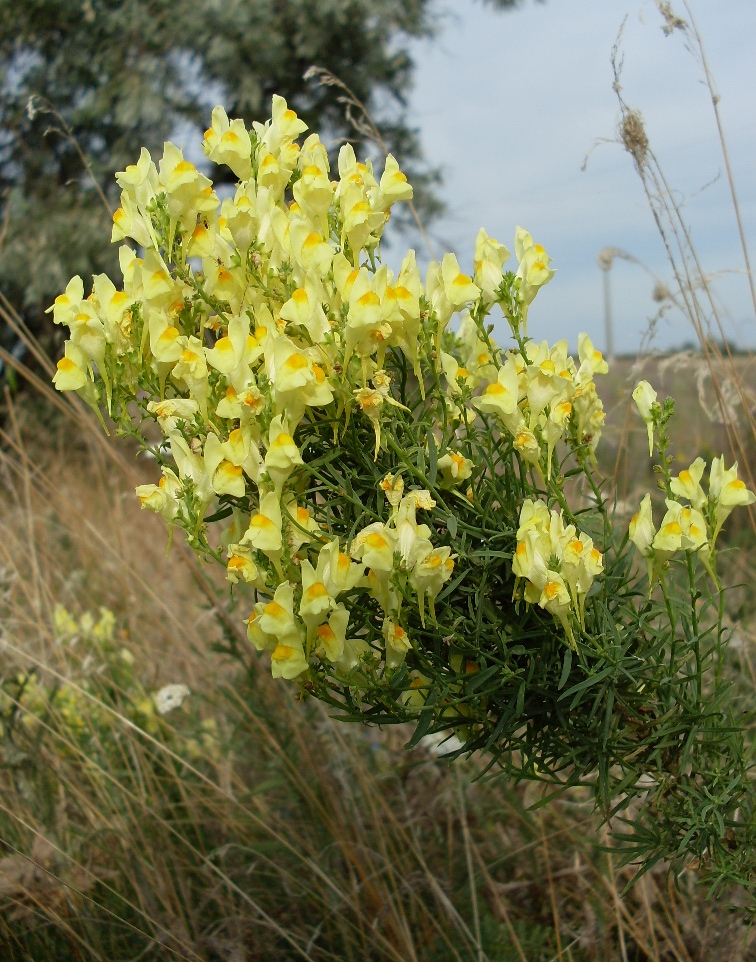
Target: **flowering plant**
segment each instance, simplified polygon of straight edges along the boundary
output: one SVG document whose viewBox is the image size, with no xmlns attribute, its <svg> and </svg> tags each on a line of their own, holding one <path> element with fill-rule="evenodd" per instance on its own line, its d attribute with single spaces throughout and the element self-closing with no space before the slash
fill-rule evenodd
<svg viewBox="0 0 756 962">
<path fill-rule="evenodd" d="M 162 478 L 136 489 L 142 504 L 181 530 L 199 555 L 221 562 L 245 612 L 249 641 L 269 659 L 273 675 L 291 681 L 350 720 L 414 724 L 413 744 L 427 733 L 454 731 L 465 752 L 480 749 L 508 772 L 565 786 L 589 783 L 607 817 L 641 795 L 647 801 L 627 850 L 646 859 L 695 856 L 719 867 L 750 796 L 740 731 L 728 724 L 720 675 L 724 615 L 716 573 L 715 541 L 731 507 L 755 500 L 721 459 L 712 463 L 708 496 L 701 489 L 702 460 L 672 478 L 666 429 L 672 405 L 660 405 L 649 384 L 635 391 L 640 412 L 659 451 L 668 510 L 657 532 L 648 495 L 628 531 L 618 530 L 594 466 L 604 415 L 594 381 L 608 366 L 587 335 L 581 335 L 575 362 L 565 341 L 536 343 L 526 334 L 529 306 L 554 273 L 544 249 L 521 227 L 514 234 L 515 270 L 505 270 L 511 252 L 481 229 L 476 241 L 472 275 L 463 273 L 453 253 L 430 265 L 423 283 L 412 250 L 395 273 L 381 261 L 380 242 L 393 204 L 411 199 L 413 190 L 390 154 L 380 174 L 345 144 L 332 181 L 327 150 L 315 133 L 298 143 L 306 125 L 276 96 L 270 121 L 248 128 L 216 107 L 203 146 L 209 160 L 228 166 L 240 180 L 235 194 L 220 201 L 210 180 L 169 143 L 157 168 L 148 153 L 116 177 L 123 192 L 111 239 L 133 243 L 121 247 L 122 290 L 101 274 L 88 297 L 75 277 L 50 310 L 72 332 L 54 379 L 59 390 L 73 390 L 156 457 Z M 501 312 L 512 333 L 512 346 L 503 349 L 492 338 L 491 312 Z M 631 541 L 648 564 L 648 587 L 632 557 Z M 690 817 L 691 796 L 717 799 Z M 699 587 L 709 572 L 714 591 Z M 686 574 L 681 590 L 674 566 Z"/>
</svg>

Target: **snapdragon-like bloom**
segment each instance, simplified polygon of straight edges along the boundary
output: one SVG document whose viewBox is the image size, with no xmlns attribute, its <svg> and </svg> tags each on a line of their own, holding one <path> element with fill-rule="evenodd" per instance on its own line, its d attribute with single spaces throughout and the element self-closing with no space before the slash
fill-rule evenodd
<svg viewBox="0 0 756 962">
<path fill-rule="evenodd" d="M 248 544 L 262 552 L 272 559 L 279 557 L 283 545 L 282 536 L 282 514 L 278 495 L 274 492 L 269 492 L 261 498 L 258 512 L 250 518 L 248 529 L 239 543 Z"/>
<path fill-rule="evenodd" d="M 534 242 L 529 232 L 518 226 L 515 232 L 515 255 L 518 261 L 518 268 L 517 275 L 519 282 L 519 293 L 523 307 L 523 318 L 526 331 L 528 309 L 540 288 L 550 281 L 555 274 L 555 270 L 550 267 L 551 259 L 542 246 Z"/>
<path fill-rule="evenodd" d="M 444 546 L 440 548 L 428 550 L 417 559 L 413 567 L 410 577 L 410 584 L 417 593 L 421 622 L 425 626 L 425 601 L 427 597 L 432 619 L 435 621 L 435 599 L 452 574 L 455 562 L 452 556 L 450 547 Z"/>
<path fill-rule="evenodd" d="M 233 584 L 240 582 L 245 582 L 261 589 L 265 588 L 265 582 L 253 558 L 251 549 L 247 545 L 237 544 L 228 544 L 227 579 Z"/>
<path fill-rule="evenodd" d="M 485 413 L 494 413 L 507 425 L 512 424 L 511 417 L 517 411 L 519 396 L 519 374 L 515 359 L 510 355 L 499 369 L 496 381 L 487 385 L 480 397 L 474 399 L 473 404 L 479 410 Z"/>
<path fill-rule="evenodd" d="M 437 466 L 442 475 L 444 485 L 453 486 L 471 477 L 474 465 L 473 461 L 458 453 L 454 452 L 448 452 L 438 459 Z"/>
<path fill-rule="evenodd" d="M 652 508 L 650 495 L 646 494 L 642 500 L 638 511 L 633 516 L 629 525 L 629 537 L 639 552 L 646 561 L 648 570 L 649 585 L 653 584 L 653 569 L 654 551 L 653 544 L 656 534 L 656 530 L 653 520 Z"/>
<path fill-rule="evenodd" d="M 575 614 L 581 626 L 585 627 L 585 599 L 595 580 L 603 571 L 603 555 L 594 546 L 591 538 L 577 531 L 573 524 L 565 524 L 561 511 L 549 510 L 545 502 L 526 499 L 521 508 L 516 547 L 511 567 L 517 579 L 525 581 L 524 599 L 531 604 L 537 604 L 552 615 L 565 631 L 569 644 L 574 647 L 575 641 L 571 618 Z"/>
<path fill-rule="evenodd" d="M 242 120 L 237 119 L 230 121 L 223 107 L 218 106 L 213 109 L 211 127 L 205 131 L 203 148 L 208 158 L 216 163 L 228 166 L 241 181 L 248 180 L 252 172 L 251 153 L 251 140 Z"/>
<path fill-rule="evenodd" d="M 392 571 L 394 566 L 394 554 L 397 538 L 396 533 L 381 522 L 375 522 L 360 531 L 354 539 L 351 546 L 351 556 L 373 570 L 388 572 Z"/>
<path fill-rule="evenodd" d="M 503 277 L 502 267 L 510 256 L 509 250 L 502 244 L 488 235 L 484 228 L 480 228 L 475 242 L 474 259 L 475 272 L 472 280 L 480 290 L 486 302 L 496 301 L 497 291 L 501 284 Z"/>
<path fill-rule="evenodd" d="M 172 522 L 181 511 L 182 503 L 183 487 L 180 479 L 172 469 L 164 466 L 161 470 L 162 476 L 157 484 L 145 484 L 137 486 L 136 494 L 143 508 L 151 510 L 159 514 L 168 522 Z"/>
<path fill-rule="evenodd" d="M 724 522 L 735 507 L 751 505 L 756 501 L 756 497 L 738 477 L 738 465 L 736 461 L 729 470 L 724 468 L 724 456 L 712 459 L 709 484 L 709 497 L 714 507 L 715 528 L 711 540 L 713 546 Z"/>
<path fill-rule="evenodd" d="M 680 472 L 678 476 L 671 480 L 671 489 L 674 494 L 688 500 L 694 508 L 700 510 L 706 502 L 706 496 L 700 484 L 705 467 L 704 459 L 699 457 L 686 469 Z"/>
<path fill-rule="evenodd" d="M 657 402 L 657 395 L 655 391 L 648 381 L 641 380 L 632 392 L 632 396 L 639 413 L 647 428 L 649 444 L 649 454 L 653 455 L 654 433 L 654 420 L 652 408 Z"/>
</svg>

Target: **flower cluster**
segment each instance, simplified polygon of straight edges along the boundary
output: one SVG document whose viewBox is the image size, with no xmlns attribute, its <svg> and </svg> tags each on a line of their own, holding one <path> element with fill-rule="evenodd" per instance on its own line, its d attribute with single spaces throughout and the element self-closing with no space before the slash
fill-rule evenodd
<svg viewBox="0 0 756 962">
<path fill-rule="evenodd" d="M 390 154 L 380 176 L 346 144 L 338 155 L 338 178 L 332 181 L 328 153 L 315 133 L 297 143 L 306 126 L 280 97 L 274 97 L 272 118 L 249 129 L 217 107 L 203 145 L 209 160 L 228 166 L 240 180 L 234 196 L 220 201 L 209 179 L 169 143 L 156 167 L 148 152 L 116 177 L 122 191 L 111 238 L 144 248 L 140 257 L 129 244 L 121 247 L 122 290 L 101 274 L 86 298 L 81 278 L 73 279 L 51 309 L 55 321 L 71 329 L 54 381 L 59 390 L 73 390 L 123 424 L 135 399 L 160 428 L 161 480 L 136 488 L 142 505 L 185 529 L 196 547 L 207 551 L 206 519 L 220 507 L 231 520 L 222 535 L 229 582 L 249 584 L 262 595 L 248 621 L 250 640 L 271 653 L 274 675 L 299 678 L 318 657 L 348 675 L 368 646 L 364 638 L 349 637 L 349 599 L 363 593 L 378 605 L 385 666 L 396 668 L 412 645 L 400 623 L 402 591 L 414 594 L 422 626 L 454 564 L 450 546 L 434 547 L 429 526 L 416 522 L 416 512 L 435 505 L 427 489 L 402 490 L 402 476 L 381 481 L 392 513 L 339 536 L 304 479 L 308 470 L 300 438 L 303 426 L 321 423 L 338 438 L 356 416 L 373 430 L 375 459 L 382 447 L 382 426 L 393 412 L 410 411 L 394 390 L 398 359 L 420 386 L 434 379 L 448 417 L 467 425 L 479 414 L 493 415 L 510 436 L 523 465 L 549 476 L 556 444 L 568 434 L 588 451 L 595 447 L 604 415 L 592 379 L 607 366 L 586 335 L 581 336 L 577 368 L 564 343 L 534 345 L 521 336 L 519 350 L 504 353 L 481 322 L 496 302 L 519 332 L 536 293 L 553 275 L 548 254 L 520 227 L 515 234 L 517 273 L 503 274 L 508 249 L 481 230 L 476 243 L 473 276 L 463 274 L 454 254 L 431 264 L 423 283 L 411 250 L 396 273 L 380 263 L 380 239 L 394 203 L 412 198 L 412 188 Z M 454 489 L 473 475 L 473 463 L 451 440 L 437 461 L 441 487 Z M 462 313 L 459 335 L 453 339 L 447 329 L 454 313 Z"/>
<path fill-rule="evenodd" d="M 576 446 L 583 445 L 587 451 L 594 451 L 598 443 L 605 416 L 602 403 L 596 392 L 593 375 L 608 371 L 607 363 L 586 334 L 580 334 L 578 348 L 579 368 L 569 355 L 567 341 L 561 340 L 551 347 L 544 341 L 538 345 L 528 344 L 526 350 L 508 352 L 504 357 L 490 351 L 477 334 L 477 329 L 468 316 L 461 325 L 463 367 L 453 371 L 453 359 L 447 359 L 447 367 L 457 380 L 463 379 L 470 388 L 483 387 L 480 394 L 471 402 L 479 412 L 494 415 L 512 438 L 514 447 L 523 460 L 550 476 L 554 449 L 570 433 Z"/>
<path fill-rule="evenodd" d="M 658 578 L 664 566 L 678 551 L 698 552 L 716 583 L 717 579 L 712 563 L 716 542 L 722 526 L 735 507 L 754 504 L 756 497 L 738 477 L 737 461 L 727 470 L 724 465 L 724 456 L 713 458 L 710 468 L 707 496 L 701 484 L 706 465 L 700 456 L 691 465 L 669 481 L 670 497 L 666 498 L 666 511 L 658 529 L 654 525 L 650 494 L 644 496 L 639 509 L 630 522 L 629 537 L 647 563 L 650 589 Z"/>
<path fill-rule="evenodd" d="M 36 672 L 10 673 L 0 685 L 0 737 L 12 738 L 17 722 L 36 737 L 42 737 L 45 724 L 58 723 L 66 738 L 53 740 L 54 750 L 63 757 L 72 757 L 84 752 L 90 757 L 103 746 L 117 748 L 112 739 L 115 713 L 122 714 L 156 734 L 160 729 L 156 713 L 160 701 L 145 689 L 137 671 L 133 654 L 122 642 L 113 611 L 101 607 L 97 617 L 87 610 L 77 619 L 64 606 L 55 607 L 53 628 L 62 663 L 62 678 L 48 679 Z"/>
<path fill-rule="evenodd" d="M 581 626 L 585 628 L 585 600 L 596 576 L 603 572 L 603 557 L 588 535 L 578 532 L 574 524 L 565 525 L 562 512 L 548 507 L 544 502 L 525 499 L 520 515 L 516 549 L 512 567 L 517 578 L 525 579 L 524 598 L 527 602 L 538 605 L 553 615 L 554 619 L 562 625 L 573 648 L 575 641 L 571 623 L 571 615 L 576 614 Z"/>
<path fill-rule="evenodd" d="M 348 638 L 349 611 L 339 596 L 361 588 L 377 603 L 383 615 L 381 629 L 385 645 L 386 667 L 398 667 L 411 647 L 406 630 L 400 625 L 401 595 L 397 589 L 397 574 L 416 592 L 423 623 L 426 596 L 432 612 L 433 601 L 452 572 L 454 564 L 449 547 L 434 548 L 429 537 L 431 528 L 416 521 L 417 509 L 431 509 L 435 504 L 428 491 L 414 490 L 402 497 L 403 480 L 389 475 L 380 483 L 393 509 L 388 523 L 376 521 L 359 531 L 353 539 L 349 554 L 341 551 L 338 538 L 320 544 L 315 565 L 306 557 L 301 557 L 299 585 L 287 580 L 279 582 L 271 601 L 258 603 L 247 621 L 249 638 L 258 649 L 270 650 L 274 677 L 294 678 L 306 671 L 310 654 L 330 662 L 345 675 L 357 666 L 361 656 L 369 652 L 369 644 L 361 637 Z"/>
</svg>

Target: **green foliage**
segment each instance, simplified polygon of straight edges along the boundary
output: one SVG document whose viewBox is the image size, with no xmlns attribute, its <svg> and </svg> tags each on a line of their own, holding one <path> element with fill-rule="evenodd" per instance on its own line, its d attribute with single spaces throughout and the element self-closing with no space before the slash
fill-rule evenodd
<svg viewBox="0 0 756 962">
<path fill-rule="evenodd" d="M 169 143 L 157 167 L 146 153 L 122 176 L 121 233 L 147 245 L 143 262 L 123 247 L 124 291 L 95 277 L 89 299 L 78 276 L 55 302 L 55 319 L 72 330 L 54 380 L 59 390 L 72 390 L 154 454 L 163 479 L 136 488 L 141 503 L 184 532 L 192 549 L 223 564 L 245 607 L 248 639 L 269 657 L 273 676 L 297 682 L 302 700 L 314 695 L 348 722 L 414 726 L 409 748 L 428 735 L 455 734 L 460 754 L 478 752 L 511 778 L 541 781 L 554 795 L 576 786 L 589 787 L 605 820 L 631 809 L 638 832 L 623 840 L 625 855 L 645 871 L 664 858 L 678 870 L 694 858 L 715 889 L 734 880 L 754 886 L 753 783 L 742 723 L 723 674 L 724 596 L 716 571 L 716 540 L 729 513 L 756 500 L 723 457 L 712 459 L 706 495 L 701 458 L 672 478 L 669 428 L 675 406 L 642 380 L 634 391 L 668 507 L 657 532 L 649 493 L 625 532 L 594 465 L 605 414 L 593 379 L 608 367 L 586 334 L 580 336 L 577 366 L 564 341 L 538 344 L 527 335 L 528 311 L 539 289 L 555 275 L 547 254 L 522 227 L 515 231 L 516 272 L 503 270 L 510 252 L 482 230 L 476 242 L 474 278 L 462 273 L 454 254 L 430 266 L 423 286 L 410 250 L 397 277 L 380 263 L 380 241 L 392 204 L 412 196 L 406 178 L 389 156 L 379 181 L 346 145 L 339 156 L 339 181 L 331 186 L 323 146 L 312 134 L 302 148 L 291 144 L 304 125 L 275 97 L 271 121 L 248 132 L 218 109 L 204 143 L 207 155 L 239 170 L 245 185 L 221 207 L 210 182 Z M 497 305 L 510 325 L 513 345 L 498 347 L 487 319 Z M 155 420 L 164 435 L 160 448 L 148 441 Z M 638 573 L 630 541 L 646 563 L 647 575 Z M 447 329 L 456 311 L 463 315 L 457 336 Z M 203 257 L 201 270 L 192 260 L 195 243 Z M 253 221 L 253 203 L 266 205 Z"/>
<path fill-rule="evenodd" d="M 414 67 L 406 45 L 410 39 L 433 35 L 435 19 L 432 0 L 327 0 L 313 4 L 304 0 L 231 0 L 220 4 L 212 0 L 137 0 L 116 4 L 95 0 L 72 3 L 65 0 L 0 0 L 0 218 L 3 240 L 0 250 L 0 290 L 37 327 L 41 313 L 72 274 L 117 273 L 116 257 L 96 241 L 106 233 L 109 217 L 91 182 L 105 188 L 109 205 L 116 208 L 112 174 L 133 161 L 142 145 L 155 152 L 176 131 L 198 143 L 210 105 L 222 102 L 230 115 L 259 120 L 274 92 L 285 96 L 310 125 L 325 130 L 333 144 L 354 133 L 346 116 L 340 89 L 304 81 L 305 71 L 313 64 L 324 68 L 344 83 L 376 118 L 384 143 L 413 174 L 420 211 L 430 219 L 441 207 L 434 189 L 440 177 L 422 162 L 418 136 L 403 113 Z M 514 0 L 498 0 L 496 6 L 511 6 Z"/>
<path fill-rule="evenodd" d="M 753 765 L 744 730 L 754 717 L 750 699 L 735 690 L 724 676 L 723 594 L 706 590 L 703 567 L 693 554 L 667 567 L 663 592 L 649 596 L 648 583 L 636 573 L 629 542 L 615 534 L 611 507 L 597 489 L 598 506 L 568 517 L 604 543 L 605 573 L 595 582 L 586 607 L 586 625 L 571 649 L 547 612 L 518 600 L 512 564 L 519 508 L 535 479 L 511 472 L 512 450 L 502 437 L 492 446 L 493 427 L 483 420 L 467 427 L 457 449 L 486 472 L 474 474 L 469 499 L 440 488 L 428 457 L 427 424 L 444 422 L 429 393 L 423 402 L 417 393 L 411 414 L 399 410 L 384 428 L 388 447 L 373 464 L 368 437 L 349 432 L 307 466 L 317 480 L 330 530 L 352 531 L 361 517 L 381 516 L 379 500 L 354 495 L 343 464 L 353 465 L 354 477 L 379 480 L 398 461 L 408 480 L 429 489 L 437 503 L 432 513 L 432 541 L 450 545 L 456 561 L 453 579 L 435 600 L 435 621 L 422 624 L 407 587 L 403 611 L 408 632 L 419 641 L 401 669 L 387 675 L 369 663 L 344 686 L 324 672 L 304 689 L 325 700 L 347 721 L 415 725 L 411 746 L 430 733 L 454 733 L 463 743 L 456 754 L 481 750 L 507 776 L 551 782 L 551 798 L 575 784 L 591 787 L 603 816 L 627 823 L 616 835 L 622 852 L 643 871 L 665 858 L 678 873 L 694 859 L 715 891 L 733 880 L 752 887 L 756 878 Z M 424 705 L 406 698 L 413 670 L 428 680 Z M 357 633 L 369 631 L 377 611 L 355 611 Z M 452 440 L 454 424 L 437 444 L 443 451 Z M 557 488 L 538 489 L 537 495 L 553 498 Z M 583 472 L 564 468 L 567 483 Z"/>
</svg>

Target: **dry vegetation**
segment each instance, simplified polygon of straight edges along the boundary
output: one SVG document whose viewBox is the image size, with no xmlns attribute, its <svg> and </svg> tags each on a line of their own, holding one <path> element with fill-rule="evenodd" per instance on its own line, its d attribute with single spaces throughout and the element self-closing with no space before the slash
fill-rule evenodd
<svg viewBox="0 0 756 962">
<path fill-rule="evenodd" d="M 175 959 L 233 962 L 291 959 L 414 962 L 733 962 L 756 958 L 756 942 L 734 891 L 718 902 L 707 901 L 692 865 L 674 884 L 661 865 L 627 889 L 634 872 L 614 857 L 588 797 L 576 791 L 540 808 L 538 787 L 475 779 L 476 759 L 445 764 L 430 745 L 405 753 L 403 732 L 337 725 L 318 706 L 294 701 L 288 687 L 270 680 L 249 649 L 221 577 L 201 566 L 179 542 L 166 554 L 166 531 L 160 518 L 140 512 L 132 490 L 149 469 L 123 445 L 105 438 L 91 415 L 49 389 L 50 363 L 31 343 L 36 375 L 15 363 L 29 390 L 3 401 L 0 456 L 0 959 L 45 962 Z M 690 354 L 618 365 L 603 394 L 609 415 L 601 466 L 621 513 L 631 513 L 651 481 L 644 428 L 629 407 L 631 387 L 643 376 L 677 399 L 676 449 L 680 466 L 723 449 L 737 458 L 753 489 L 755 361 L 720 351 L 707 337 L 719 321 L 685 228 L 637 113 L 622 102 L 621 129 L 667 242 L 682 301 L 703 349 Z M 737 589 L 728 596 L 736 678 L 751 686 L 754 609 L 750 591 Z M 722 572 L 727 582 L 753 582 L 753 532 L 747 525 L 729 532 L 729 570 Z M 162 717 L 152 696 L 163 684 L 186 683 L 193 692 L 182 707 Z M 672 31 L 691 29 L 660 3 Z"/>
<path fill-rule="evenodd" d="M 623 893 L 634 872 L 600 847 L 609 838 L 580 792 L 534 810 L 540 789 L 492 780 L 474 781 L 476 760 L 445 765 L 429 746 L 407 754 L 402 731 L 377 731 L 333 723 L 318 706 L 296 703 L 287 687 L 266 677 L 239 632 L 224 583 L 176 542 L 166 557 L 166 532 L 160 519 L 140 511 L 132 489 L 149 469 L 123 445 L 104 437 L 94 419 L 49 393 L 27 392 L 6 404 L 0 458 L 3 498 L 0 514 L 2 757 L 0 800 L 0 944 L 3 958 L 31 960 L 129 959 L 254 960 L 497 960 L 509 962 L 672 960 L 683 962 L 756 958 L 743 913 L 706 900 L 691 868 L 675 886 L 661 867 Z M 606 475 L 611 476 L 616 452 L 642 451 L 646 430 L 626 414 L 630 384 L 623 372 L 610 382 Z M 181 708 L 161 718 L 152 695 L 169 682 L 186 683 L 193 693 Z M 689 419 L 691 453 L 720 444 L 718 429 L 703 418 Z M 697 404 L 684 374 L 686 411 Z M 749 671 L 747 635 L 742 633 L 740 652 Z M 239 645 L 241 660 L 220 653 Z M 649 479 L 626 475 L 630 488 Z M 102 622 L 101 607 L 115 616 Z"/>
</svg>

